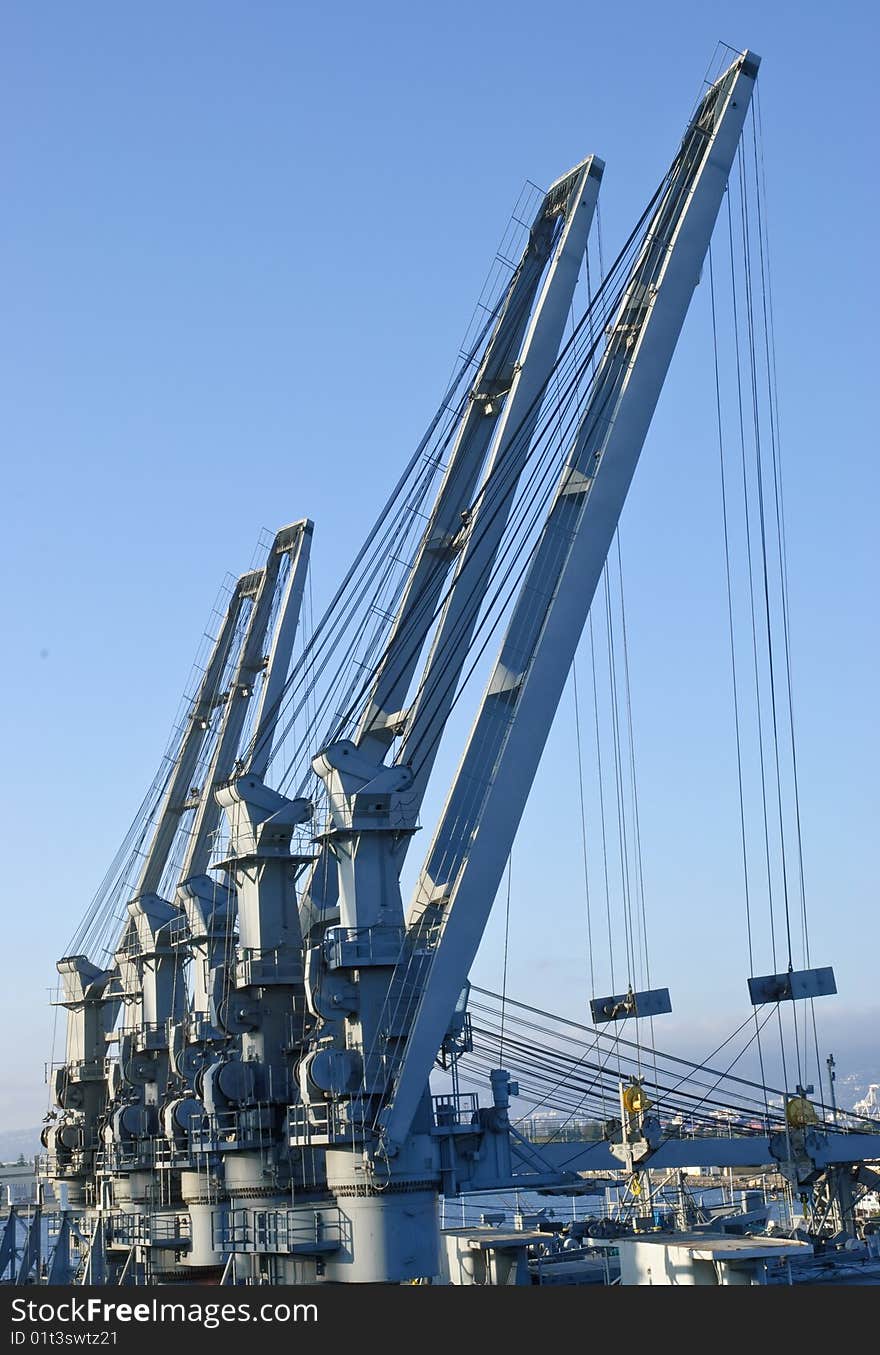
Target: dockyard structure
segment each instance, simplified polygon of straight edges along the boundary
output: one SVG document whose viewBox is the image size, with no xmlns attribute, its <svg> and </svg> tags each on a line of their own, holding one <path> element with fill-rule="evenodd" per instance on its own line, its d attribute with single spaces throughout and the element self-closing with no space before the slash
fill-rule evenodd
<svg viewBox="0 0 880 1355">
<path fill-rule="evenodd" d="M 588 1107 L 589 1139 L 530 1141 L 511 1115 L 529 1052 L 508 1039 L 508 1058 L 487 1070 L 484 1093 L 463 1089 L 461 1071 L 476 1054 L 471 971 L 607 559 L 740 149 L 760 64 L 755 53 L 735 53 L 702 92 L 675 156 L 617 259 L 597 278 L 573 334 L 569 323 L 603 181 L 603 162 L 591 153 L 534 201 L 517 256 L 488 304 L 439 411 L 372 530 L 320 621 L 307 614 L 311 521 L 301 517 L 265 543 L 263 558 L 231 585 L 182 719 L 134 830 L 57 969 L 67 1048 L 51 1073 L 53 1108 L 44 1133 L 48 1170 L 81 1248 L 65 1279 L 96 1283 L 531 1283 L 529 1232 L 441 1228 L 440 1203 L 467 1194 L 539 1189 L 582 1192 L 595 1172 L 632 1183 L 697 1167 L 774 1169 L 838 1231 L 853 1233 L 853 1194 L 868 1186 L 877 1135 L 815 1115 L 808 1088 L 791 1086 L 750 1125 L 729 1118 L 713 1132 L 686 1132 L 648 1076 L 624 1078 L 607 1121 Z M 674 1263 L 690 1265 L 691 1282 L 753 1283 L 767 1273 L 767 1257 L 797 1254 L 800 1241 L 741 1244 L 694 1235 L 683 1207 Z M 617 993 L 590 993 L 590 1027 L 614 1040 L 671 1010 L 671 994 L 628 968 Z M 438 817 L 421 822 L 442 736 L 486 651 L 484 684 Z M 750 978 L 755 1013 L 833 993 L 831 969 L 793 965 Z M 671 1251 L 637 1240 L 624 1255 L 626 1277 L 665 1274 Z M 415 886 L 404 895 L 401 875 L 416 850 Z"/>
</svg>

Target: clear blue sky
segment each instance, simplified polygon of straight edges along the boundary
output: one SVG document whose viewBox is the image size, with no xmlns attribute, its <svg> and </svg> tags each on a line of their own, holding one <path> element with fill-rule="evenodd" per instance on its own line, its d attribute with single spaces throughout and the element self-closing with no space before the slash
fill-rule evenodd
<svg viewBox="0 0 880 1355">
<path fill-rule="evenodd" d="M 623 239 L 672 156 L 717 39 L 759 51 L 786 471 L 794 671 L 813 960 L 835 965 L 841 995 L 821 1009 L 830 1038 L 855 1050 L 877 1008 L 877 341 L 876 7 L 865 3 L 632 3 L 628 7 L 449 1 L 445 6 L 199 2 L 131 5 L 7 2 L 0 32 L 4 207 L 0 222 L 3 497 L 5 835 L 2 1033 L 4 1128 L 34 1123 L 45 1103 L 42 1075 L 54 961 L 96 887 L 156 765 L 211 601 L 224 572 L 247 566 L 259 531 L 307 514 L 316 520 L 315 587 L 326 590 L 354 549 L 432 411 L 522 180 L 546 184 L 589 151 L 606 159 L 602 216 L 610 251 Z M 662 1035 L 698 1052 L 743 1017 L 747 967 L 737 855 L 735 788 L 705 304 L 697 299 L 650 436 L 624 524 L 635 727 L 655 979 L 672 987 L 676 1008 Z M 515 855 L 510 991 L 572 1014 L 584 1013 L 582 910 L 569 711 L 560 716 Z M 497 922 L 478 964 L 483 982 L 500 983 Z"/>
</svg>

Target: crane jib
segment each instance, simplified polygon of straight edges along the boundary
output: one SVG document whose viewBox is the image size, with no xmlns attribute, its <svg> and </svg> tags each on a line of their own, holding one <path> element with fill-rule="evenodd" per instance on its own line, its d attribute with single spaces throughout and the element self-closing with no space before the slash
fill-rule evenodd
<svg viewBox="0 0 880 1355">
<path fill-rule="evenodd" d="M 393 1148 L 406 1138 L 456 999 L 476 953 L 575 652 L 708 246 L 740 139 L 757 72 L 757 59 L 748 53 L 738 58 L 702 99 L 676 157 L 668 188 L 646 232 L 644 245 L 634 267 L 536 551 L 525 578 L 414 895 L 408 919 L 411 951 L 431 957 L 413 1005 L 408 1035 L 395 1055 L 390 1097 L 379 1119 L 386 1142 Z"/>
</svg>

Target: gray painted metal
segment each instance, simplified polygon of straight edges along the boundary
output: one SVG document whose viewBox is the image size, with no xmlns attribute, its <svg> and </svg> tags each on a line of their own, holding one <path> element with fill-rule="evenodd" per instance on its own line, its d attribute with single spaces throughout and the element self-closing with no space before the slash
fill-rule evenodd
<svg viewBox="0 0 880 1355">
<path fill-rule="evenodd" d="M 29 1283 L 31 1275 L 35 1268 L 39 1271 L 39 1267 L 42 1254 L 42 1208 L 38 1205 L 32 1213 L 15 1281 L 16 1285 L 23 1285 Z"/>
<path fill-rule="evenodd" d="M 499 655 L 415 892 L 408 920 L 415 948 L 434 954 L 397 1070 L 392 1095 L 380 1118 L 386 1145 L 394 1148 L 406 1138 L 458 995 L 475 957 L 642 447 L 703 262 L 737 148 L 754 84 L 757 60 L 748 53 L 738 59 L 704 97 L 685 138 L 672 181 L 654 217 L 610 335 L 589 404 L 568 457 L 543 534 L 522 587 Z"/>
<path fill-rule="evenodd" d="M 384 973 L 361 965 L 355 977 L 357 1003 L 344 1030 L 336 1013 L 324 1017 L 311 1039 L 313 1049 L 332 1036 L 341 1055 L 354 1050 L 362 1057 L 364 1090 L 371 1096 L 384 1084 L 384 1064 L 378 1020 L 388 989 L 391 970 L 400 953 L 404 919 L 399 880 L 407 839 L 416 823 L 430 762 L 421 765 L 418 784 L 404 760 L 389 768 L 381 763 L 397 722 L 395 711 L 406 695 L 447 569 L 461 549 L 451 597 L 479 590 L 502 539 L 513 492 L 525 460 L 571 306 L 599 190 L 602 164 L 591 156 L 551 187 L 539 212 L 522 266 L 524 298 L 515 286 L 474 386 L 451 466 L 441 487 L 356 744 L 344 739 L 323 749 L 312 765 L 327 785 L 331 824 L 322 856 L 334 858 L 331 889 L 323 888 L 322 907 L 338 897 L 341 927 L 357 934 L 357 946 L 384 957 Z M 468 613 L 447 607 L 439 626 L 445 638 L 440 650 L 433 648 L 418 692 L 431 691 L 428 675 L 441 652 L 453 688 L 470 644 L 479 601 Z M 445 695 L 435 693 L 422 707 L 418 695 L 405 723 L 414 734 L 425 730 L 439 711 L 449 713 Z M 495 488 L 492 497 L 481 494 L 465 531 L 460 510 L 470 499 L 488 446 L 493 446 L 487 482 Z M 313 1080 L 321 1063 L 310 1053 L 304 1065 Z M 328 872 L 319 860 L 312 878 L 323 884 Z M 445 628 L 455 624 L 455 642 L 450 646 Z M 533 296 L 543 274 L 544 280 L 530 319 Z M 483 508 L 492 509 L 488 528 L 482 520 Z"/>
<path fill-rule="evenodd" d="M 277 720 L 277 708 L 287 676 L 300 617 L 307 575 L 314 524 L 306 519 L 283 530 L 276 538 L 274 549 L 278 554 L 291 553 L 291 564 L 272 639 L 266 666 L 266 674 L 254 723 L 253 751 L 247 762 L 245 770 L 262 779 L 271 755 Z"/>
<path fill-rule="evenodd" d="M 424 532 L 354 743 L 368 760 L 381 763 L 400 727 L 409 734 L 441 727 L 452 696 L 435 692 L 426 710 L 423 705 L 433 667 L 443 658 L 444 686 L 454 687 L 468 650 L 477 611 L 462 627 L 460 598 L 490 565 L 503 535 L 512 494 L 538 418 L 541 394 L 552 370 L 569 312 L 595 209 L 602 169 L 600 160 L 590 156 L 548 189 L 532 225 L 529 241 L 512 280 L 505 303 L 481 361 L 438 494 Z M 338 878 L 326 843 L 312 871 L 307 892 L 310 903 L 327 912 L 338 899 Z M 402 709 L 446 582 L 454 565 L 455 578 L 410 710 Z M 480 517 L 485 486 L 503 458 L 508 498 L 492 494 L 493 528 L 490 541 Z M 434 756 L 425 760 L 407 795 L 408 822 L 415 825 Z M 473 504 L 481 469 L 491 447 L 492 454 L 475 509 Z M 397 870 L 402 866 L 410 838 L 404 836 L 396 846 Z M 479 575 L 471 565 L 474 540 L 481 540 Z M 407 763 L 410 744 L 406 741 L 396 762 Z M 554 247 L 558 219 L 563 221 Z"/>
<path fill-rule="evenodd" d="M 18 1220 L 15 1207 L 12 1206 L 6 1220 L 0 1242 L 0 1282 L 5 1275 L 8 1268 L 14 1263 L 17 1254 L 16 1241 L 17 1224 Z"/>
<path fill-rule="evenodd" d="M 625 994 L 592 999 L 590 1003 L 592 1018 L 596 1024 L 625 1019 L 629 1017 L 645 1017 L 670 1013 L 672 1009 L 669 989 L 663 988 L 636 992 L 629 991 Z"/>
<path fill-rule="evenodd" d="M 223 622 L 188 719 L 188 725 L 179 750 L 175 767 L 165 795 L 157 826 L 145 857 L 136 888 L 136 894 L 154 893 L 158 890 L 180 819 L 186 808 L 199 759 L 218 700 L 218 692 L 240 614 L 251 589 L 253 576 L 249 574 L 238 579 L 234 587 Z"/>
<path fill-rule="evenodd" d="M 216 790 L 231 778 L 239 750 L 240 739 L 257 675 L 266 665 L 263 651 L 281 562 L 284 555 L 296 551 L 297 561 L 292 566 L 292 574 L 297 575 L 300 562 L 304 571 L 311 539 L 310 524 L 305 521 L 283 529 L 276 535 L 258 584 L 252 612 L 227 696 L 223 721 L 209 769 L 199 797 L 198 809 L 181 871 L 181 880 L 205 873 L 209 866 L 214 837 L 220 821 L 220 809 L 215 797 Z M 280 614 L 277 630 L 282 630 L 284 637 L 279 657 L 286 651 L 288 661 L 302 600 L 304 577 L 300 574 L 298 592 L 287 592 L 286 603 L 292 615 Z"/>
<path fill-rule="evenodd" d="M 750 978 L 748 982 L 750 1000 L 754 1006 L 786 1000 L 796 1000 L 836 994 L 837 990 L 832 967 L 825 967 L 798 971 L 790 970 L 784 973 Z"/>
<path fill-rule="evenodd" d="M 138 898 L 130 903 L 116 974 L 73 956 L 60 964 L 70 1022 L 68 1059 L 81 1075 L 50 1141 L 68 1147 L 69 1181 L 95 1185 L 101 1212 L 82 1206 L 93 1228 L 83 1282 L 139 1279 L 135 1244 L 120 1261 L 123 1239 L 145 1238 L 151 1279 L 165 1266 L 224 1267 L 222 1282 L 398 1281 L 438 1274 L 437 1192 L 586 1187 L 578 1172 L 620 1173 L 623 1148 L 628 1167 L 775 1166 L 800 1183 L 880 1156 L 880 1136 L 787 1130 L 770 1135 L 666 1139 L 641 1116 L 637 1145 L 622 1109 L 621 1142 L 529 1144 L 509 1124 L 509 1099 L 517 1090 L 503 1069 L 491 1071 L 492 1106 L 457 1092 L 431 1106 L 427 1079 L 437 1051 L 468 1048 L 461 1003 L 455 1044 L 446 1034 L 488 915 L 700 269 L 747 109 L 758 61 L 746 52 L 701 100 L 609 332 L 605 354 L 424 867 L 405 931 L 398 878 L 454 689 L 460 677 L 564 328 L 598 192 L 601 162 L 588 158 L 548 191 L 481 366 L 356 738 L 320 748 L 314 763 L 330 794 L 330 825 L 321 837 L 321 862 L 334 865 L 305 954 L 296 909 L 295 876 L 313 858 L 291 851 L 292 832 L 313 814 L 309 801 L 290 801 L 263 783 L 303 595 L 312 523 L 295 523 L 277 535 L 265 567 L 239 580 L 179 753 Z M 223 674 L 236 668 L 200 800 L 184 881 L 173 905 L 155 896 L 168 860 Z M 629 991 L 592 1002 L 597 1022 L 671 1011 L 668 990 Z M 752 979 L 776 1000 L 833 980 L 830 969 Z M 220 806 L 230 818 L 226 885 L 203 874 Z M 124 986 L 128 1007 L 117 1056 L 105 1071 L 106 1034 Z M 26 1279 L 33 1269 L 33 1225 L 19 1266 L 13 1216 L 0 1250 Z M 239 748 L 254 677 L 267 669 L 250 751 Z M 405 704 L 448 576 L 454 576 L 415 695 Z M 70 1225 L 66 1214 L 48 1278 L 63 1283 Z M 200 969 L 189 1005 L 181 972 L 187 957 Z M 232 656 L 246 600 L 254 599 L 246 636 Z M 388 1022 L 389 987 L 411 988 Z M 378 1143 L 374 1117 L 390 1084 L 392 1088 Z M 292 554 L 283 599 L 277 600 L 280 561 Z M 112 1129 L 87 1149 L 100 1111 Z M 397 734 L 404 738 L 395 766 L 382 765 Z M 278 604 L 268 658 L 263 645 Z M 406 964 L 391 978 L 403 941 Z"/>
<path fill-rule="evenodd" d="M 86 1259 L 79 1281 L 82 1285 L 102 1286 L 108 1282 L 108 1272 L 104 1233 L 105 1227 L 105 1218 L 99 1214 L 95 1219 Z"/>
<path fill-rule="evenodd" d="M 596 207 L 604 164 L 591 156 L 568 177 L 573 181 L 567 196 L 565 224 L 532 319 L 477 502 L 470 515 L 451 590 L 438 623 L 425 667 L 410 709 L 398 763 L 416 763 L 410 797 L 415 813 L 421 805 L 470 646 L 491 573 L 503 541 L 515 493 L 527 460 L 547 384 L 563 335 Z M 401 860 L 408 846 L 409 839 L 400 848 Z"/>
<path fill-rule="evenodd" d="M 48 1285 L 64 1285 L 69 1284 L 72 1276 L 72 1268 L 70 1260 L 71 1227 L 69 1213 L 63 1212 L 48 1272 L 47 1281 Z"/>
<path fill-rule="evenodd" d="M 778 1155 L 772 1151 L 770 1139 L 764 1135 L 668 1138 L 639 1164 L 643 1168 L 670 1169 L 680 1167 L 779 1167 Z M 516 1175 L 525 1188 L 526 1173 L 535 1173 L 539 1163 L 548 1181 L 553 1173 L 566 1173 L 620 1171 L 620 1162 L 613 1154 L 609 1142 L 547 1143 L 532 1145 L 531 1152 L 518 1142 L 512 1140 L 511 1151 Z M 880 1135 L 830 1133 L 824 1136 L 822 1165 L 844 1164 L 880 1160 Z"/>
<path fill-rule="evenodd" d="M 525 250 L 471 390 L 470 401 L 401 602 L 387 650 L 379 668 L 357 741 L 365 754 L 382 757 L 394 739 L 394 716 L 402 707 L 448 571 L 457 556 L 462 529 L 462 512 L 470 506 L 481 467 L 491 442 L 495 443 L 494 461 L 501 454 L 550 373 L 558 349 L 585 249 L 602 173 L 601 163 L 591 156 L 548 189 L 534 220 Z M 558 218 L 564 223 L 549 269 L 547 263 Z M 532 304 L 545 271 L 547 275 L 530 324 Z"/>
</svg>

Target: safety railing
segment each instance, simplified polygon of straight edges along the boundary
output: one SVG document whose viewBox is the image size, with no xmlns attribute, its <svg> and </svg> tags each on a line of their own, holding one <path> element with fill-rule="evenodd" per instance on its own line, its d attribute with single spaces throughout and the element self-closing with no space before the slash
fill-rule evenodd
<svg viewBox="0 0 880 1355">
<path fill-rule="evenodd" d="M 270 1147 L 274 1141 L 274 1108 L 264 1101 L 245 1108 L 225 1110 L 206 1116 L 204 1123 L 190 1132 L 190 1145 L 193 1152 L 199 1153 Z"/>
<path fill-rule="evenodd" d="M 235 972 L 235 987 L 270 984 L 297 984 L 303 980 L 303 966 L 301 957 L 286 947 L 270 948 L 239 948 L 236 953 Z"/>
<path fill-rule="evenodd" d="M 155 1143 L 153 1139 L 146 1138 L 113 1142 L 105 1146 L 102 1152 L 96 1155 L 96 1171 L 127 1172 L 138 1170 L 152 1170 L 155 1166 Z"/>
<path fill-rule="evenodd" d="M 289 1107 L 287 1121 L 290 1146 L 297 1147 L 335 1143 L 354 1143 L 363 1136 L 356 1132 L 357 1126 L 342 1111 L 342 1106 L 330 1101 L 321 1103 L 312 1103 L 307 1107 L 301 1104 Z"/>
<path fill-rule="evenodd" d="M 294 1208 L 285 1209 L 255 1210 L 243 1208 L 231 1210 L 226 1218 L 222 1240 L 226 1250 L 237 1252 L 260 1252 L 264 1253 L 318 1255 L 336 1251 L 344 1244 L 348 1223 L 338 1207 L 330 1206 L 312 1209 Z"/>
<path fill-rule="evenodd" d="M 478 1123 L 479 1113 L 479 1099 L 477 1093 L 455 1093 L 435 1096 L 432 1099 L 435 1125 L 439 1129 L 457 1128 L 466 1127 L 471 1128 Z"/>
<path fill-rule="evenodd" d="M 65 1060 L 54 1060 L 45 1064 L 46 1079 L 47 1084 L 52 1073 L 56 1072 L 60 1069 L 67 1072 L 69 1082 L 76 1082 L 101 1080 L 105 1074 L 107 1061 L 102 1057 L 90 1060 L 74 1060 L 69 1062 Z"/>
<path fill-rule="evenodd" d="M 179 1245 L 182 1250 L 191 1243 L 191 1222 L 188 1214 L 184 1212 L 164 1213 L 130 1213 L 114 1212 L 108 1216 L 106 1238 L 110 1245 L 128 1247 L 137 1245 L 172 1248 Z"/>
<path fill-rule="evenodd" d="M 400 959 L 405 936 L 403 927 L 377 926 L 358 928 L 332 927 L 327 930 L 324 943 L 325 957 L 330 968 L 353 968 L 371 966 L 394 966 Z"/>
<path fill-rule="evenodd" d="M 191 936 L 191 930 L 190 921 L 185 912 L 181 912 L 179 916 L 170 920 L 164 929 L 168 942 L 174 946 L 190 940 Z"/>
<path fill-rule="evenodd" d="M 158 1138 L 153 1141 L 153 1166 L 155 1170 L 161 1170 L 184 1169 L 191 1164 L 196 1151 L 185 1141 L 173 1142 L 165 1138 Z"/>
<path fill-rule="evenodd" d="M 141 1022 L 134 1030 L 136 1049 L 144 1051 L 164 1049 L 168 1047 L 168 1022 Z"/>
</svg>

